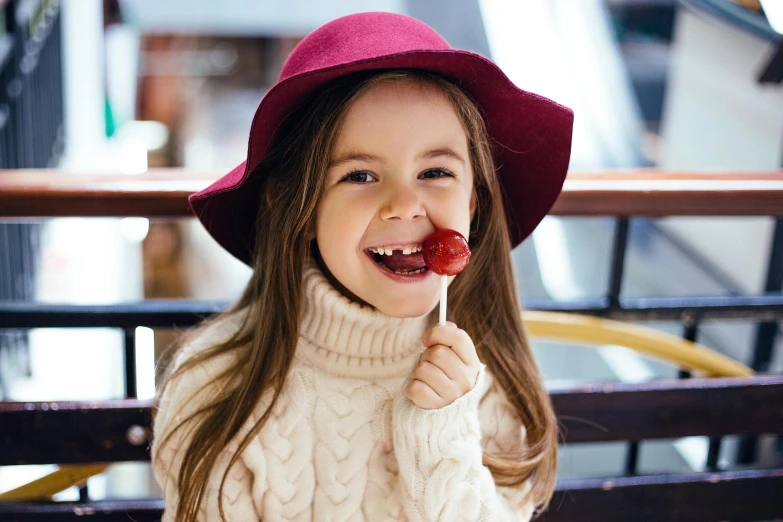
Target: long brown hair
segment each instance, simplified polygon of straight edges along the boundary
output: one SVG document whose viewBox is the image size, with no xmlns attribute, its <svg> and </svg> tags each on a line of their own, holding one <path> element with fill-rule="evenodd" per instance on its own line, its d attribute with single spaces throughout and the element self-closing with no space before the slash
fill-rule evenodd
<svg viewBox="0 0 783 522">
<path fill-rule="evenodd" d="M 187 425 L 191 435 L 179 473 L 178 521 L 194 522 L 220 452 L 238 436 L 262 397 L 270 397 L 262 416 L 241 439 L 219 484 L 222 491 L 231 466 L 267 421 L 286 382 L 298 340 L 303 297 L 302 284 L 304 268 L 312 253 L 316 211 L 333 145 L 345 115 L 359 97 L 381 82 L 413 80 L 423 87 L 435 88 L 453 104 L 467 133 L 477 201 L 469 242 L 473 253 L 469 267 L 456 278 L 450 288 L 450 306 L 454 321 L 471 336 L 481 359 L 507 397 L 526 429 L 526 445 L 521 454 L 483 454 L 483 460 L 499 486 L 521 487 L 532 478 L 529 497 L 538 507 L 548 504 L 554 489 L 556 473 L 557 427 L 553 409 L 525 336 L 511 264 L 510 245 L 499 186 L 492 158 L 491 146 L 479 108 L 463 90 L 436 75 L 419 71 L 399 70 L 358 73 L 336 81 L 288 116 L 258 171 L 264 171 L 267 180 L 258 192 L 258 222 L 266 233 L 258 233 L 255 243 L 253 273 L 240 299 L 227 313 L 241 316 L 240 326 L 229 340 L 211 347 L 190 358 L 165 377 L 161 391 L 173 379 L 209 359 L 236 352 L 235 362 L 215 378 L 221 383 L 217 397 L 175 427 L 157 444 L 163 446 L 173 433 Z M 219 510 L 224 519 L 222 498 L 219 494 Z"/>
</svg>

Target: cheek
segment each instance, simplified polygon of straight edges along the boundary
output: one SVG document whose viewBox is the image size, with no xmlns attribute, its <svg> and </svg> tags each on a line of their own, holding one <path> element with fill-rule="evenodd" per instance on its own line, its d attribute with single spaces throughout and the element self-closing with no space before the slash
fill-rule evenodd
<svg viewBox="0 0 783 522">
<path fill-rule="evenodd" d="M 319 207 L 316 219 L 316 232 L 318 236 L 323 237 L 339 238 L 343 236 L 346 240 L 355 236 L 360 220 L 360 213 L 355 211 L 355 208 L 346 205 L 345 202 L 334 200 L 325 200 Z"/>
<path fill-rule="evenodd" d="M 467 239 L 470 229 L 470 225 L 472 217 L 472 205 L 470 193 L 460 192 L 456 194 L 447 194 L 442 197 L 433 199 L 428 207 L 427 211 L 436 229 L 447 228 L 455 230 L 463 234 Z"/>
<path fill-rule="evenodd" d="M 326 204 L 318 213 L 316 221 L 316 239 L 320 250 L 326 261 L 332 252 L 336 250 L 334 247 L 337 243 L 337 239 L 341 236 L 341 227 L 338 215 Z"/>
<path fill-rule="evenodd" d="M 336 275 L 341 273 L 348 267 L 352 267 L 356 262 L 355 256 L 356 248 L 363 236 L 366 226 L 362 225 L 363 220 L 361 213 L 341 200 L 333 199 L 324 199 L 319 206 L 316 218 L 315 237 L 321 255 L 329 270 Z"/>
</svg>

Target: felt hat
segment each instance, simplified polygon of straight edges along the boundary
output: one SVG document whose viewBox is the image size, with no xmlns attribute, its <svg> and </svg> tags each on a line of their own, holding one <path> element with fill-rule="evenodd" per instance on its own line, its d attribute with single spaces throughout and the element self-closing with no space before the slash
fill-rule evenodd
<svg viewBox="0 0 783 522">
<path fill-rule="evenodd" d="M 284 64 L 278 81 L 261 100 L 252 122 L 246 160 L 207 188 L 190 196 L 189 201 L 192 210 L 215 240 L 241 261 L 251 265 L 259 200 L 258 186 L 264 172 L 254 172 L 268 150 L 279 124 L 291 111 L 334 79 L 359 71 L 394 69 L 419 69 L 433 72 L 456 84 L 471 95 L 484 115 L 488 133 L 494 145 L 494 158 L 503 194 L 508 228 L 513 247 L 529 236 L 553 205 L 562 188 L 569 162 L 574 114 L 570 109 L 541 96 L 517 88 L 493 62 L 475 53 L 454 49 L 432 28 L 420 21 L 404 15 L 380 12 L 368 12 L 345 16 L 325 24 L 308 35 L 297 45 Z"/>
</svg>

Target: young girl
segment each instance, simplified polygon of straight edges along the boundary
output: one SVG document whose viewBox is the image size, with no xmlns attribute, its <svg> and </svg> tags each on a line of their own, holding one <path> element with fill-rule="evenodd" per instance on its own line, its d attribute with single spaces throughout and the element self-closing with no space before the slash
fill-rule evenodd
<svg viewBox="0 0 783 522">
<path fill-rule="evenodd" d="M 335 20 L 306 37 L 286 61 L 279 81 L 262 100 L 252 124 L 247 161 L 191 199 L 192 208 L 212 236 L 227 250 L 253 267 L 253 274 L 237 305 L 199 330 L 176 354 L 162 389 L 154 427 L 153 465 L 165 495 L 165 521 L 356 521 L 521 521 L 549 502 L 556 478 L 557 423 L 523 331 L 510 260 L 510 249 L 528 236 L 556 200 L 568 168 L 573 113 L 546 99 L 517 89 L 492 62 L 472 53 L 455 50 L 427 25 L 403 15 L 364 12 Z M 450 282 L 449 324 L 436 327 L 439 280 L 423 263 L 420 244 L 436 229 L 455 229 L 467 237 L 473 253 L 468 267 Z"/>
</svg>

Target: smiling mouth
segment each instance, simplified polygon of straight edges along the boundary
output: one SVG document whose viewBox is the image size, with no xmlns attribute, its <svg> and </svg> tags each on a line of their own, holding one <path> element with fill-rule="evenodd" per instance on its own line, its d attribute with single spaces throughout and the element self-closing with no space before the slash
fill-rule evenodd
<svg viewBox="0 0 783 522">
<path fill-rule="evenodd" d="M 382 247 L 367 249 L 368 256 L 372 258 L 374 262 L 383 269 L 396 274 L 410 276 L 420 274 L 428 270 L 427 266 L 424 262 L 420 246 L 397 248 L 386 248 Z"/>
</svg>

